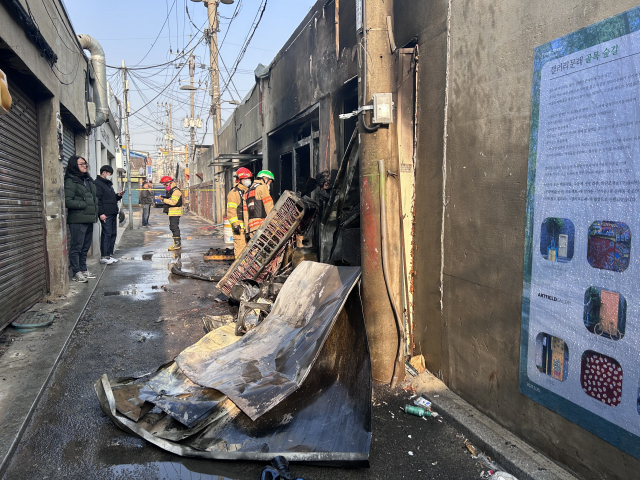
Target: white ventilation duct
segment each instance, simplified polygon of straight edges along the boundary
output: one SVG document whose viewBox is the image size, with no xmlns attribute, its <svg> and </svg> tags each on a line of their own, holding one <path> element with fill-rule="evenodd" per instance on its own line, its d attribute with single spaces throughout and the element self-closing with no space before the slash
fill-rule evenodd
<svg viewBox="0 0 640 480">
<path fill-rule="evenodd" d="M 91 55 L 91 63 L 95 74 L 96 80 L 94 87 L 95 119 L 91 126 L 98 127 L 107 121 L 109 112 L 107 90 L 106 64 L 104 51 L 99 42 L 90 36 L 85 34 L 79 34 L 77 37 L 83 49 L 88 50 Z"/>
</svg>

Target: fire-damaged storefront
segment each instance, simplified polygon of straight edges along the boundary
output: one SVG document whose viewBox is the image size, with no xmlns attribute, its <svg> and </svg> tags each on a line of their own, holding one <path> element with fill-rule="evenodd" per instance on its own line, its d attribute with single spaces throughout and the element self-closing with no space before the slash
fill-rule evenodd
<svg viewBox="0 0 640 480">
<path fill-rule="evenodd" d="M 215 169 L 213 188 L 218 208 L 214 223 L 222 223 L 227 194 L 233 186 L 233 172 L 243 165 L 255 173 L 262 169 L 270 170 L 276 178 L 270 190 L 275 202 L 289 190 L 311 200 L 317 208 L 313 222 L 295 241 L 307 258 L 336 265 L 362 266 L 366 285 L 363 298 L 366 319 L 383 318 L 380 329 L 370 326 L 370 340 L 374 357 L 373 374 L 376 380 L 399 378 L 405 356 L 414 354 L 413 285 L 415 152 L 417 145 L 415 130 L 418 52 L 413 40 L 400 49 L 393 46 L 391 70 L 385 72 L 389 83 L 375 90 L 389 93 L 377 96 L 362 74 L 381 68 L 376 60 L 364 54 L 361 32 L 357 32 L 355 2 L 318 2 L 268 66 L 259 65 L 255 70 L 255 85 L 221 128 L 218 138 L 219 155 L 209 163 Z M 374 160 L 372 141 L 382 141 L 388 150 Z"/>
</svg>

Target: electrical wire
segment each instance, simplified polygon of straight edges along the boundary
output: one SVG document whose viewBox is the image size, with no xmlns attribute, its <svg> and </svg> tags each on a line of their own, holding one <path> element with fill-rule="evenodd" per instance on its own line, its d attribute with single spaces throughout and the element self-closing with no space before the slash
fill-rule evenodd
<svg viewBox="0 0 640 480">
<path fill-rule="evenodd" d="M 250 31 L 245 40 L 232 69 L 232 72 L 230 72 L 230 81 L 238 67 L 240 62 L 244 56 L 249 45 L 263 17 L 267 4 L 268 0 L 264 0 L 259 7 L 251 27 Z M 230 84 L 229 80 L 220 91 L 220 97 L 224 94 Z"/>
<path fill-rule="evenodd" d="M 167 15 L 159 32 L 148 51 L 147 52 L 144 56 L 141 61 L 134 65 L 134 67 L 140 65 L 149 54 L 152 50 L 165 27 L 166 24 L 169 19 L 171 11 L 174 7 L 177 1 L 178 0 L 174 0 L 174 1 Z"/>
</svg>

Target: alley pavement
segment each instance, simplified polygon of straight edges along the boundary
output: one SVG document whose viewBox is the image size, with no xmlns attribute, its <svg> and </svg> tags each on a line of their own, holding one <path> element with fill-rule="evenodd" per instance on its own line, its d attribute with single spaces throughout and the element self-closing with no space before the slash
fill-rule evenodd
<svg viewBox="0 0 640 480">
<path fill-rule="evenodd" d="M 126 230 L 114 255 L 120 262 L 105 267 L 97 283 L 79 287 L 94 290 L 9 462 L 3 478 L 10 479 L 131 479 L 259 479 L 264 464 L 256 462 L 225 462 L 185 458 L 171 454 L 117 428 L 102 412 L 93 389 L 93 382 L 105 373 L 110 377 L 138 376 L 155 370 L 204 336 L 202 316 L 230 313 L 228 305 L 213 302 L 219 292 L 213 283 L 180 277 L 170 273 L 166 265 L 178 255 L 184 270 L 216 276 L 224 272 L 230 263 L 203 261 L 203 254 L 211 247 L 224 247 L 219 231 L 194 215 L 183 216 L 181 223 L 183 250 L 176 254 L 166 251 L 172 241 L 167 218 L 159 209 L 152 209 L 151 226 Z M 447 419 L 442 417 L 425 419 L 404 414 L 402 409 L 412 395 L 411 391 L 375 385 L 373 403 L 373 436 L 369 469 L 345 469 L 292 465 L 292 474 L 305 479 L 477 479 L 489 469 L 473 458 L 464 443 L 465 438 Z M 49 339 L 41 330 L 20 335 L 40 335 L 43 349 Z M 139 226 L 139 211 L 134 219 Z M 4 355 L 12 355 L 10 346 Z"/>
</svg>

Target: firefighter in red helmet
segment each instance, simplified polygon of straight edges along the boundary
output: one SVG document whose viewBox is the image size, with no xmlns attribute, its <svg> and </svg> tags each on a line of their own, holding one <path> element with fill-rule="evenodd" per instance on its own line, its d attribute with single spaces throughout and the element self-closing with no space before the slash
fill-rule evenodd
<svg viewBox="0 0 640 480">
<path fill-rule="evenodd" d="M 241 167 L 235 172 L 236 181 L 234 186 L 228 194 L 227 199 L 227 211 L 226 209 L 227 218 L 233 229 L 234 249 L 236 259 L 246 246 L 245 231 L 245 222 L 243 213 L 244 203 L 244 195 L 252 184 L 252 172 L 245 167 Z"/>
<path fill-rule="evenodd" d="M 273 200 L 270 194 L 270 189 L 275 179 L 273 173 L 267 170 L 263 170 L 257 173 L 257 179 L 245 195 L 244 214 L 245 221 L 247 225 L 246 230 L 251 238 L 263 223 L 267 216 L 274 206 Z"/>
<path fill-rule="evenodd" d="M 168 248 L 169 251 L 180 250 L 181 248 L 181 239 L 179 226 L 180 218 L 182 214 L 183 195 L 172 177 L 164 175 L 159 182 L 165 186 L 167 193 L 165 196 L 160 195 L 156 196 L 164 202 L 164 213 L 168 214 L 170 229 L 173 235 L 174 244 Z"/>
</svg>

